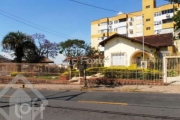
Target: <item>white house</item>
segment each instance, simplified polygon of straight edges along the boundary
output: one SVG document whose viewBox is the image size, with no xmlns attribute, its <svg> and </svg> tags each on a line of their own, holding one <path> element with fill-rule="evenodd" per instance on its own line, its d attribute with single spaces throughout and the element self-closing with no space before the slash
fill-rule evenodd
<svg viewBox="0 0 180 120">
<path fill-rule="evenodd" d="M 105 67 L 114 66 L 128 66 L 135 62 L 133 61 L 138 61 L 139 66 L 140 65 L 142 60 L 143 54 L 142 49 L 143 51 L 142 38 L 143 37 L 130 38 L 119 34 L 115 34 L 100 42 L 99 45 L 103 46 L 104 48 L 104 59 L 105 57 L 104 65 Z M 166 34 L 163 34 L 147 36 L 144 37 L 144 58 L 145 60 L 152 59 L 158 57 L 162 57 L 163 53 L 164 54 L 172 55 L 174 53 L 173 48 L 173 35 L 170 33 Z"/>
</svg>

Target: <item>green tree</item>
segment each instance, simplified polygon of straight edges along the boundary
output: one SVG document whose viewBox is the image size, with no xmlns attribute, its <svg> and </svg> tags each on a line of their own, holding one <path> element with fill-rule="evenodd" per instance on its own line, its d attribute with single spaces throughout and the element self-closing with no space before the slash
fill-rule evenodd
<svg viewBox="0 0 180 120">
<path fill-rule="evenodd" d="M 22 63 L 22 60 L 27 57 L 29 51 L 34 51 L 35 49 L 35 45 L 32 38 L 30 36 L 18 31 L 19 32 L 11 32 L 6 35 L 3 39 L 2 41 L 3 51 L 9 52 L 13 52 L 15 57 L 14 60 L 14 61 L 18 63 Z M 19 64 L 17 65 L 18 69 L 18 72 L 21 72 L 21 64 Z"/>
<path fill-rule="evenodd" d="M 177 11 L 175 15 L 172 17 L 174 18 L 172 18 L 175 23 L 174 28 L 175 26 L 175 30 L 178 30 L 180 27 L 180 11 Z"/>
<path fill-rule="evenodd" d="M 7 52 L 14 52 L 15 59 L 13 60 L 16 61 L 14 62 L 21 63 L 23 59 L 24 56 L 25 58 L 25 53 L 29 51 L 27 50 L 31 50 L 35 48 L 35 45 L 31 37 L 23 33 L 18 31 L 19 32 L 11 32 L 6 35 L 3 39 L 2 42 L 3 50 Z"/>
<path fill-rule="evenodd" d="M 65 56 L 67 57 L 65 58 L 69 60 L 70 68 L 72 69 L 73 67 L 72 58 L 79 57 L 83 55 L 84 51 L 84 49 L 85 41 L 76 39 L 69 39 L 65 41 L 60 43 L 59 46 L 60 50 L 59 53 L 64 55 Z"/>
</svg>

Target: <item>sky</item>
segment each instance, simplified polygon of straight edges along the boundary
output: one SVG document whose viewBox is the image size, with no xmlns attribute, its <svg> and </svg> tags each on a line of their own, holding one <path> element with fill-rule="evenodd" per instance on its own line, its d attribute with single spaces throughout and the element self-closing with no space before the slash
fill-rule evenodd
<svg viewBox="0 0 180 120">
<path fill-rule="evenodd" d="M 0 33 L 0 41 L 2 41 L 3 37 L 10 32 L 15 32 L 20 31 L 27 34 L 32 35 L 36 33 L 40 33 L 45 35 L 47 39 L 53 42 L 59 43 L 68 39 L 77 39 L 84 40 L 88 43 L 90 43 L 91 26 L 91 22 L 98 19 L 107 17 L 116 16 L 118 12 L 108 11 L 91 7 L 73 2 L 69 0 L 1 0 L 0 9 L 0 24 L 1 28 Z M 75 0 L 77 1 L 113 10 L 125 13 L 128 13 L 141 10 L 142 6 L 141 0 Z M 59 54 L 55 59 L 50 58 L 57 64 L 60 64 L 65 57 Z M 165 0 L 157 0 L 157 6 L 169 3 Z M 8 54 L 0 52 L 0 54 L 10 58 Z"/>
</svg>

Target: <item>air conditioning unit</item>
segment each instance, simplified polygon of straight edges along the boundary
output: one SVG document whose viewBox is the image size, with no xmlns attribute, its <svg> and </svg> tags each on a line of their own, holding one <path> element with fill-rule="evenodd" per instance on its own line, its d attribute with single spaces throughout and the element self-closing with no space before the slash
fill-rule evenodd
<svg viewBox="0 0 180 120">
<path fill-rule="evenodd" d="M 147 68 L 147 61 L 141 61 L 141 68 Z"/>
<path fill-rule="evenodd" d="M 133 23 L 131 22 L 129 22 L 129 24 L 131 27 Z"/>
</svg>

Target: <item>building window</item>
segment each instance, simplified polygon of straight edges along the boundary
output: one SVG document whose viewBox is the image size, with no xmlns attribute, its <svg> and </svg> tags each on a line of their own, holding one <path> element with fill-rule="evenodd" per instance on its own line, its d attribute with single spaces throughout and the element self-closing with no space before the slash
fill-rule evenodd
<svg viewBox="0 0 180 120">
<path fill-rule="evenodd" d="M 173 22 L 174 21 L 170 18 L 171 19 L 166 19 L 162 20 L 163 25 L 164 24 Z"/>
<path fill-rule="evenodd" d="M 129 18 L 129 22 L 133 22 L 135 20 L 133 18 Z"/>
<path fill-rule="evenodd" d="M 110 20 L 109 25 L 112 25 L 114 23 L 111 21 Z"/>
<path fill-rule="evenodd" d="M 112 59 L 111 58 L 112 62 L 111 60 L 112 63 L 112 66 L 125 66 L 125 53 L 116 53 L 118 54 L 113 54 L 111 55 Z"/>
<path fill-rule="evenodd" d="M 146 22 L 150 21 L 149 17 L 147 20 L 146 18 Z"/>
<path fill-rule="evenodd" d="M 107 22 L 103 22 L 102 21 L 101 26 L 108 25 L 108 23 Z"/>
<path fill-rule="evenodd" d="M 146 9 L 150 8 L 150 5 L 148 5 L 147 7 L 146 5 Z"/>
<path fill-rule="evenodd" d="M 156 30 L 155 29 L 154 34 L 160 34 L 161 32 L 161 30 Z"/>
<path fill-rule="evenodd" d="M 146 27 L 146 30 L 150 30 L 150 27 Z"/>
<path fill-rule="evenodd" d="M 117 31 L 118 29 L 119 28 L 114 28 L 114 31 Z"/>
<path fill-rule="evenodd" d="M 119 21 L 117 20 L 115 20 L 114 23 L 115 24 L 119 23 Z"/>
<path fill-rule="evenodd" d="M 101 33 L 106 33 L 107 31 L 107 29 L 103 29 L 102 31 L 101 29 Z"/>
<path fill-rule="evenodd" d="M 126 22 L 128 20 L 125 18 L 123 19 L 119 19 L 119 22 Z"/>
<path fill-rule="evenodd" d="M 127 34 L 120 34 L 123 36 L 127 36 Z"/>
<path fill-rule="evenodd" d="M 137 15 L 136 20 L 142 20 L 142 16 L 138 16 Z"/>
<path fill-rule="evenodd" d="M 142 24 L 136 24 L 136 28 L 141 28 L 142 26 Z"/>
<path fill-rule="evenodd" d="M 142 36 L 142 32 L 138 32 L 137 31 L 136 36 Z"/>
<path fill-rule="evenodd" d="M 168 10 L 163 10 L 162 13 L 163 14 L 173 13 L 175 11 L 172 9 L 166 9 Z"/>
<path fill-rule="evenodd" d="M 155 12 L 154 15 L 154 17 L 161 16 L 162 12 Z"/>
<path fill-rule="evenodd" d="M 161 32 L 161 34 L 169 33 L 173 33 L 174 32 L 174 28 L 165 28 L 167 29 L 162 29 Z"/>
<path fill-rule="evenodd" d="M 162 21 L 155 21 L 154 24 L 154 26 L 161 25 L 162 23 Z"/>
</svg>

